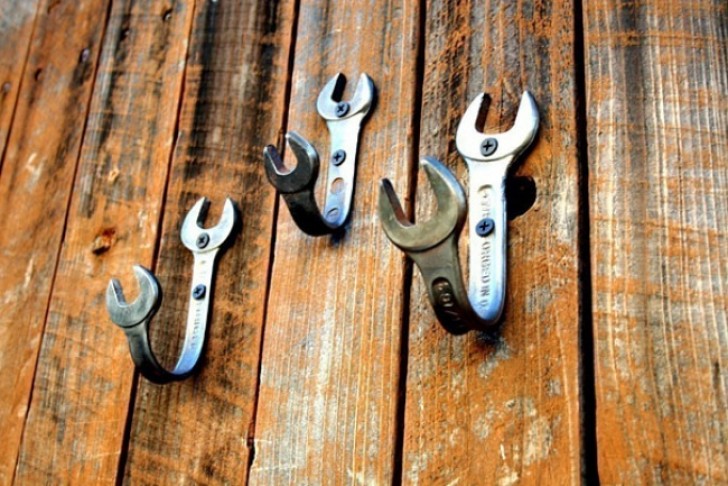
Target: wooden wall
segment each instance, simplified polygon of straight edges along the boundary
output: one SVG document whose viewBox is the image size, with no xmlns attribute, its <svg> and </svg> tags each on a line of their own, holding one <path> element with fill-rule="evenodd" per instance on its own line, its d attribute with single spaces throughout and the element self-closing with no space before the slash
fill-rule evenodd
<svg viewBox="0 0 728 486">
<path fill-rule="evenodd" d="M 498 484 L 728 484 L 728 396 L 728 4 L 723 0 L 518 0 L 353 1 L 313 0 L 0 0 L 0 240 L 0 484 Z M 435 320 L 419 272 L 383 235 L 376 210 L 378 180 L 389 177 L 413 218 L 426 219 L 434 212 L 434 198 L 416 163 L 421 155 L 437 156 L 465 183 L 468 172 L 453 143 L 457 125 L 471 99 L 483 91 L 492 97 L 485 128 L 502 132 L 511 126 L 523 89 L 533 92 L 542 118 L 537 140 L 509 178 L 508 292 L 502 337 L 492 344 L 476 334 L 449 336 Z M 103 296 L 109 277 L 117 276 L 133 295 L 132 263 L 152 267 L 166 296 L 150 333 L 154 348 L 166 365 L 173 363 L 183 337 L 192 257 L 179 241 L 179 227 L 186 212 L 201 195 L 213 200 L 208 223 L 215 222 L 226 196 L 234 199 L 242 216 L 241 232 L 220 258 L 207 345 L 199 374 L 165 387 L 149 383 L 135 372 L 123 334 L 108 318 Z M 294 129 L 313 142 L 328 165 L 328 130 L 314 108 L 319 90 L 333 74 L 347 75 L 346 99 L 362 71 L 377 85 L 377 101 L 362 131 L 353 215 L 343 236 L 312 238 L 301 233 L 263 174 L 262 147 L 271 142 L 284 151 L 283 134 Z"/>
</svg>

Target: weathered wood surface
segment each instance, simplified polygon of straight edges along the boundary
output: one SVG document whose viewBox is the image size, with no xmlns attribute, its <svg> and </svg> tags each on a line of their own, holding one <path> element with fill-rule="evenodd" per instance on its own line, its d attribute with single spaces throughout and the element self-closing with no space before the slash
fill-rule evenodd
<svg viewBox="0 0 728 486">
<path fill-rule="evenodd" d="M 726 333 L 728 102 L 728 6 L 721 0 L 613 2 L 437 0 L 433 2 L 256 0 L 0 0 L 0 265 L 3 308 L 0 327 L 0 484 L 186 483 L 217 484 L 386 484 L 591 484 L 598 476 L 603 484 L 718 484 L 728 482 L 726 451 L 728 338 Z M 511 127 L 523 88 L 531 90 L 539 105 L 542 126 L 534 145 L 513 174 L 534 180 L 536 201 L 530 209 L 528 183 L 508 201 L 521 214 L 509 223 L 509 283 L 503 337 L 493 346 L 476 335 L 448 336 L 435 320 L 419 275 L 384 236 L 376 212 L 378 180 L 389 176 L 405 205 L 421 220 L 433 213 L 432 193 L 415 165 L 419 154 L 439 157 L 467 184 L 467 171 L 453 144 L 458 122 L 474 95 L 486 91 L 493 99 L 486 126 L 499 131 Z M 242 209 L 242 232 L 221 257 L 207 345 L 200 373 L 182 383 L 152 385 L 134 374 L 123 333 L 107 319 L 103 294 L 110 276 L 120 277 L 131 300 L 136 293 L 130 266 L 138 262 L 156 270 L 166 298 L 152 328 L 152 344 L 168 366 L 175 361 L 184 330 L 192 257 L 179 241 L 180 220 L 200 195 L 213 200 L 208 224 L 214 224 L 227 195 Z M 325 179 L 330 136 L 314 105 L 320 88 L 338 70 L 348 75 L 347 98 L 362 71 L 378 85 L 378 100 L 362 131 L 353 218 L 344 237 L 311 238 L 300 232 L 264 177 L 262 147 L 281 142 L 286 129 L 299 131 L 319 149 Z"/>
<path fill-rule="evenodd" d="M 159 484 L 195 483 L 240 484 L 246 479 L 250 450 L 247 438 L 253 422 L 274 218 L 275 191 L 262 173 L 262 149 L 282 132 L 286 109 L 293 10 L 293 1 L 246 0 L 237 2 L 199 0 L 196 6 L 178 137 L 165 206 L 161 249 L 156 272 L 166 296 L 153 328 L 152 342 L 170 367 L 175 362 L 183 337 L 187 317 L 192 255 L 180 242 L 180 227 L 186 213 L 199 197 L 207 196 L 212 202 L 206 226 L 216 225 L 226 195 L 236 201 L 242 217 L 242 231 L 218 262 L 207 344 L 199 375 L 183 382 L 160 387 L 141 379 L 134 411 L 125 480 L 130 483 Z"/>
<path fill-rule="evenodd" d="M 298 131 L 312 142 L 322 156 L 321 178 L 325 179 L 330 155 L 328 129 L 316 110 L 317 95 L 331 76 L 340 71 L 349 79 L 343 99 L 350 97 L 361 72 L 368 73 L 377 87 L 377 103 L 362 129 L 353 216 L 344 237 L 308 237 L 298 229 L 282 201 L 280 208 L 264 342 L 255 437 L 255 454 L 250 477 L 252 484 L 315 484 L 319 482 L 382 484 L 392 481 L 394 470 L 403 298 L 404 258 L 385 238 L 376 215 L 377 183 L 385 175 L 403 183 L 408 180 L 413 155 L 412 138 L 416 100 L 416 66 L 419 12 L 415 2 L 370 1 L 365 4 L 319 0 L 302 3 L 300 8 L 288 129 Z M 292 156 L 287 155 L 287 163 L 293 165 Z"/>
<path fill-rule="evenodd" d="M 21 81 L 30 47 L 30 42 L 39 5 L 48 3 L 37 0 L 29 0 L 20 2 L 5 1 L 0 3 L 0 154 L 4 153 L 20 90 Z M 103 23 L 97 27 L 103 29 Z"/>
<path fill-rule="evenodd" d="M 414 484 L 549 484 L 557 478 L 573 484 L 580 481 L 582 455 L 579 399 L 578 174 L 576 147 L 576 104 L 573 29 L 573 4 L 569 1 L 503 3 L 442 1 L 429 3 L 426 16 L 424 90 L 420 134 L 420 154 L 436 156 L 454 170 L 463 184 L 467 184 L 467 169 L 453 142 L 459 121 L 472 99 L 483 91 L 493 97 L 486 121 L 487 130 L 504 131 L 511 127 L 524 89 L 530 90 L 539 104 L 540 130 L 532 151 L 523 158 L 515 173 L 534 179 L 538 197 L 530 210 L 509 222 L 507 297 L 502 339 L 495 345 L 484 342 L 475 332 L 464 336 L 449 336 L 438 323 L 426 296 L 426 289 L 417 269 L 412 284 L 403 466 L 403 481 Z M 417 220 L 429 220 L 435 206 L 433 193 L 425 177 L 421 174 L 415 199 Z"/>
<path fill-rule="evenodd" d="M 54 275 L 64 229 L 65 218 L 91 95 L 96 65 L 104 31 L 108 2 L 104 0 L 89 0 L 50 7 L 45 1 L 40 3 L 45 14 L 40 16 L 29 50 L 29 56 L 18 99 L 13 130 L 8 142 L 0 176 L 0 264 L 0 293 L 3 311 L 0 315 L 0 459 L 0 484 L 9 484 L 15 467 Z M 15 45 L 15 54 L 28 51 L 27 45 Z M 19 77 L 13 74 L 11 84 L 21 85 Z M 16 60 L 20 65 L 25 63 L 25 56 Z M 73 36 L 67 33 L 73 25 Z M 21 31 L 10 31 L 14 36 Z M 26 6 L 17 9 L 22 13 Z"/>
<path fill-rule="evenodd" d="M 657 1 L 627 2 L 600 1 L 585 3 L 585 47 L 588 123 L 594 335 L 596 364 L 597 431 L 599 472 L 604 484 L 722 484 L 728 482 L 726 439 L 728 412 L 726 392 L 728 357 L 727 309 L 728 249 L 728 199 L 726 189 L 728 170 L 728 5 L 723 1 Z"/>
<path fill-rule="evenodd" d="M 31 401 L 18 460 L 16 479 L 19 484 L 78 484 L 109 483 L 115 480 L 122 446 L 134 372 L 123 333 L 109 322 L 103 296 L 109 277 L 118 275 L 132 294 L 134 286 L 130 263 L 138 262 L 149 266 L 152 262 L 179 101 L 192 7 L 185 2 L 161 5 L 157 1 L 114 1 L 107 28 L 67 223 L 67 227 L 50 300 Z M 96 14 L 89 13 L 88 22 L 103 23 L 106 9 Z"/>
</svg>

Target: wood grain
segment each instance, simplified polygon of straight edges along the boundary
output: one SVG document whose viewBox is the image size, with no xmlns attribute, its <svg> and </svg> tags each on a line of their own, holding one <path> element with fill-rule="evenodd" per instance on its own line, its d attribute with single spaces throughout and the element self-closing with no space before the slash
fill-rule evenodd
<svg viewBox="0 0 728 486">
<path fill-rule="evenodd" d="M 452 337 L 441 328 L 432 311 L 421 276 L 417 270 L 412 283 L 402 481 L 409 484 L 522 484 L 579 483 L 581 475 L 581 451 L 579 356 L 578 166 L 576 150 L 576 129 L 573 6 L 571 1 L 531 1 L 511 2 L 431 1 L 426 12 L 425 57 L 420 153 L 437 157 L 451 167 L 465 185 L 468 171 L 453 142 L 459 121 L 473 97 L 484 91 L 492 97 L 485 130 L 504 131 L 511 127 L 524 89 L 531 90 L 538 104 L 542 122 L 532 151 L 517 166 L 516 174 L 533 178 L 538 192 L 535 204 L 529 211 L 509 223 L 507 302 L 501 340 L 491 345 L 475 333 Z M 417 220 L 427 220 L 433 213 L 435 197 L 421 173 L 415 198 Z M 464 244 L 461 261 L 467 261 Z"/>
<path fill-rule="evenodd" d="M 3 277 L 0 281 L 0 296 L 3 311 L 0 315 L 0 471 L 0 484 L 9 484 L 13 475 L 28 405 L 48 302 L 64 229 L 64 224 L 92 90 L 95 70 L 104 30 L 108 4 L 106 0 L 67 2 L 49 10 L 47 2 L 41 2 L 42 11 L 31 46 L 15 46 L 16 52 L 30 52 L 18 102 L 13 130 L 8 142 L 0 183 L 0 265 Z M 15 86 L 21 84 L 19 79 L 14 79 Z M 0 114 L 0 127 L 5 119 Z"/>
<path fill-rule="evenodd" d="M 295 226 L 285 205 L 280 205 L 273 271 L 266 325 L 255 437 L 255 456 L 250 475 L 250 484 L 339 484 L 350 483 L 385 484 L 393 479 L 403 304 L 404 258 L 383 235 L 376 213 L 377 183 L 385 175 L 397 181 L 398 187 L 408 184 L 413 155 L 412 138 L 416 100 L 416 58 L 419 35 L 418 3 L 375 0 L 363 3 L 320 0 L 302 3 L 298 22 L 289 128 L 309 138 L 321 154 L 325 179 L 329 155 L 329 134 L 315 107 L 318 93 L 331 76 L 340 71 L 350 80 L 343 98 L 351 97 L 360 73 L 368 72 L 377 87 L 378 102 L 362 130 L 353 217 L 344 237 L 308 237 Z"/>
<path fill-rule="evenodd" d="M 8 137 L 16 106 L 30 45 L 39 4 L 47 4 L 38 0 L 30 0 L 19 2 L 11 0 L 5 0 L 0 3 L 0 146 L 0 154 L 4 154 Z M 0 471 L 0 481 L 3 475 Z M 102 24 L 97 28 L 104 28 Z"/>
<path fill-rule="evenodd" d="M 726 283 L 728 278 L 728 199 L 726 189 L 728 174 L 728 5 L 720 0 L 615 2 L 602 0 L 585 4 L 585 33 L 589 158 L 593 303 L 596 380 L 599 473 L 604 484 L 720 484 L 728 482 L 727 427 L 728 344 Z"/>
<path fill-rule="evenodd" d="M 596 458 L 601 484 L 728 484 L 727 320 L 728 224 L 728 5 L 722 0 L 553 1 L 436 0 L 431 2 L 252 0 L 0 0 L 0 299 L 0 484 L 189 483 L 250 484 L 408 483 L 421 484 L 516 484 L 589 483 Z M 436 322 L 417 270 L 410 279 L 404 257 L 384 236 L 375 211 L 379 178 L 390 177 L 404 203 L 421 221 L 434 212 L 432 193 L 414 163 L 420 154 L 439 157 L 467 184 L 467 170 L 453 143 L 459 120 L 472 98 L 483 90 L 493 97 L 487 128 L 500 131 L 510 128 L 523 88 L 533 91 L 541 112 L 541 128 L 534 147 L 513 174 L 533 178 L 537 191 L 535 206 L 510 222 L 508 299 L 502 340 L 490 345 L 477 335 L 449 337 Z M 220 260 L 208 345 L 199 374 L 184 382 L 160 387 L 136 378 L 123 334 L 107 318 L 103 295 L 109 277 L 118 276 L 133 299 L 132 263 L 155 267 L 166 298 L 151 333 L 155 349 L 169 366 L 175 359 L 184 330 L 191 257 L 179 241 L 179 223 L 196 198 L 211 197 L 210 225 L 216 222 L 225 196 L 233 196 L 242 212 L 242 232 Z M 262 145 L 281 142 L 285 129 L 300 131 L 319 149 L 325 179 L 330 136 L 314 105 L 320 88 L 338 70 L 348 75 L 347 98 L 361 71 L 373 76 L 380 98 L 362 132 L 353 219 L 344 237 L 310 238 L 299 231 L 263 176 Z M 576 46 L 579 5 L 584 7 L 584 59 Z M 596 384 L 582 372 L 594 345 Z M 584 67 L 587 100 L 578 100 L 577 74 Z M 592 385 L 596 388 L 596 425 L 589 412 Z M 528 206 L 523 193 L 510 198 L 509 207 Z M 585 101 L 586 124 L 577 123 L 577 105 Z M 576 139 L 586 134 L 587 152 L 578 155 Z M 579 250 L 590 246 L 591 260 L 579 262 Z M 588 199 L 579 197 L 588 172 Z M 587 230 L 592 243 L 578 240 Z"/>
<path fill-rule="evenodd" d="M 18 484 L 77 484 L 110 483 L 115 480 L 129 406 L 133 369 L 124 334 L 108 320 L 103 297 L 108 278 L 119 275 L 133 299 L 132 263 L 151 265 L 173 138 L 191 16 L 191 6 L 183 2 L 125 1 L 114 2 L 105 37 L 68 218 L 67 227 L 49 306 L 28 416 L 18 461 L 16 479 Z M 102 8 L 98 15 L 88 17 L 87 22 L 104 24 L 106 11 Z"/>
<path fill-rule="evenodd" d="M 206 225 L 216 225 L 225 196 L 234 198 L 242 216 L 242 232 L 219 260 L 206 348 L 198 375 L 183 382 L 160 386 L 141 380 L 134 414 L 125 482 L 151 484 L 243 484 L 247 475 L 250 450 L 247 439 L 253 419 L 274 220 L 275 190 L 264 177 L 261 155 L 263 147 L 280 136 L 286 110 L 290 44 L 293 25 L 294 1 L 247 0 L 236 2 L 214 2 L 200 0 L 195 11 L 178 137 L 164 213 L 162 243 L 156 271 L 166 297 L 153 329 L 153 344 L 169 365 L 175 362 L 185 330 L 193 255 L 179 242 L 180 225 L 187 211 L 199 197 L 206 196 L 213 201 Z"/>
</svg>

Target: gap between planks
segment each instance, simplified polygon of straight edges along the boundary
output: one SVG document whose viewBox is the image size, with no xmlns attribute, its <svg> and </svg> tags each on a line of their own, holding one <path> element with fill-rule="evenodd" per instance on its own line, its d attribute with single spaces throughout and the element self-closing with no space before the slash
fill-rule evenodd
<svg viewBox="0 0 728 486">
<path fill-rule="evenodd" d="M 271 240 L 266 278 L 266 288 L 264 294 L 264 304 L 257 364 L 255 388 L 252 413 L 246 440 L 250 453 L 246 470 L 245 485 L 250 483 L 250 472 L 255 459 L 255 430 L 261 379 L 262 361 L 268 312 L 271 295 L 271 286 L 275 256 L 278 217 L 281 205 L 281 196 L 277 193 L 274 200 L 272 219 Z M 291 40 L 288 53 L 286 85 L 284 97 L 284 104 L 285 108 L 283 112 L 280 133 L 275 145 L 282 154 L 285 142 L 284 134 L 288 131 L 288 121 L 292 89 L 293 71 L 295 63 L 295 52 L 301 0 L 294 0 L 292 17 Z"/>
<path fill-rule="evenodd" d="M 185 65 L 181 75 L 181 82 L 178 101 L 176 110 L 172 144 L 167 162 L 167 172 L 161 198 L 162 202 L 157 223 L 157 236 L 155 240 L 151 267 L 153 273 L 156 269 L 161 247 L 162 231 L 165 212 L 167 204 L 167 194 L 171 176 L 172 164 L 177 146 L 182 106 L 186 90 L 187 64 L 189 52 L 190 40 L 192 33 L 193 22 L 190 22 L 187 35 L 186 50 L 183 57 Z M 128 458 L 134 413 L 141 374 L 135 369 L 130 391 L 128 410 L 122 440 L 117 469 L 116 484 L 120 486 L 123 482 Z M 196 2 L 193 2 L 190 15 L 194 19 L 196 8 Z"/>
</svg>

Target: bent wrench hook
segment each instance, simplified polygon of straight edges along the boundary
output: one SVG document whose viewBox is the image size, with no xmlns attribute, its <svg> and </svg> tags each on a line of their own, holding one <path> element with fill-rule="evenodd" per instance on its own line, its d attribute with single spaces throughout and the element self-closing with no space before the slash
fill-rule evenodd
<svg viewBox="0 0 728 486">
<path fill-rule="evenodd" d="M 112 279 L 107 287 L 106 304 L 111 320 L 123 330 L 127 337 L 133 362 L 147 379 L 156 383 L 166 383 L 186 378 L 195 370 L 204 346 L 216 258 L 221 247 L 231 236 L 236 225 L 237 215 L 231 199 L 226 199 L 219 223 L 214 228 L 205 229 L 200 226 L 206 215 L 209 204 L 206 198 L 201 198 L 187 214 L 182 225 L 181 238 L 183 243 L 194 255 L 192 286 L 190 292 L 186 333 L 181 353 L 173 370 L 169 371 L 161 366 L 152 351 L 149 340 L 149 323 L 159 307 L 162 297 L 160 286 L 153 274 L 138 264 L 133 267 L 139 287 L 139 295 L 131 304 L 127 303 L 121 285 L 117 279 Z"/>
<path fill-rule="evenodd" d="M 515 123 L 511 129 L 502 134 L 485 134 L 476 129 L 476 123 L 484 98 L 482 93 L 471 103 L 460 123 L 456 137 L 457 149 L 467 164 L 470 176 L 468 204 L 462 187 L 448 169 L 434 158 L 424 157 L 420 163 L 427 175 L 437 200 L 437 213 L 430 220 L 413 224 L 407 220 L 390 182 L 382 180 L 379 201 L 379 212 L 384 230 L 390 240 L 410 257 L 418 266 L 427 285 L 429 297 L 439 321 L 452 334 L 461 334 L 470 330 L 491 331 L 495 329 L 504 308 L 506 280 L 506 216 L 505 179 L 509 167 L 533 141 L 538 130 L 539 118 L 536 103 L 528 91 L 523 93 Z M 470 259 L 469 291 L 465 293 L 457 249 L 457 241 L 466 218 L 469 203 L 469 237 Z"/>
</svg>

